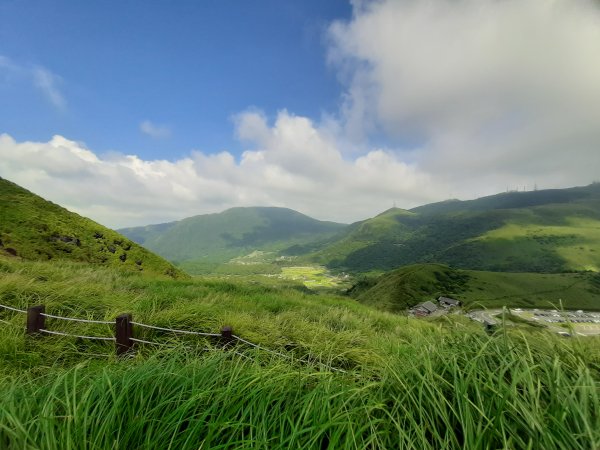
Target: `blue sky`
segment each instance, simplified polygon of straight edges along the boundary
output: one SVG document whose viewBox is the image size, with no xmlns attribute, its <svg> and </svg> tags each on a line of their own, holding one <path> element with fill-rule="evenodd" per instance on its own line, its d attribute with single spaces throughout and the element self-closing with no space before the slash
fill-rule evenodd
<svg viewBox="0 0 600 450">
<path fill-rule="evenodd" d="M 112 227 L 143 225 L 220 211 L 233 206 L 278 206 L 291 208 L 320 219 L 350 222 L 373 216 L 394 205 L 405 208 L 450 198 L 466 199 L 516 189 L 568 187 L 598 181 L 600 129 L 600 4 L 595 0 L 361 0 L 81 1 L 1 0 L 0 5 L 0 176 L 81 214 Z"/>
<path fill-rule="evenodd" d="M 332 20 L 349 18 L 352 9 L 346 1 L 232 1 L 110 1 L 96 2 L 50 1 L 9 1 L 0 2 L 0 54 L 21 66 L 42 67 L 57 76 L 56 86 L 64 98 L 64 107 L 59 108 L 25 82 L 14 81 L 0 90 L 0 120 L 3 130 L 19 140 L 47 140 L 56 133 L 82 141 L 99 152 L 115 150 L 137 154 L 144 158 L 179 158 L 194 148 L 211 152 L 226 149 L 237 153 L 240 149 L 231 120 L 232 116 L 249 108 L 259 108 L 272 117 L 284 107 L 300 115 L 319 117 L 322 112 L 336 112 L 341 91 L 336 72 L 326 64 L 326 29 Z M 169 135 L 156 140 L 139 131 L 143 120 L 169 129 Z"/>
</svg>

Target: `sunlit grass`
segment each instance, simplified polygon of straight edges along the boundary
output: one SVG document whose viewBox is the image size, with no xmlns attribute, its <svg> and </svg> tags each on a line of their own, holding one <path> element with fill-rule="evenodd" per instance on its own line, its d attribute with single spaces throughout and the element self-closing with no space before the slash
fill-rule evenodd
<svg viewBox="0 0 600 450">
<path fill-rule="evenodd" d="M 322 266 L 291 266 L 289 267 L 282 267 L 280 278 L 287 280 L 301 281 L 308 288 L 332 288 L 342 286 L 343 281 L 340 277 L 330 274 L 326 268 Z"/>
<path fill-rule="evenodd" d="M 595 338 L 559 338 L 541 330 L 498 332 L 491 337 L 467 320 L 452 317 L 422 321 L 376 311 L 344 297 L 310 294 L 290 287 L 212 279 L 155 281 L 107 270 L 67 264 L 19 263 L 12 261 L 0 265 L 0 301 L 21 308 L 40 302 L 50 311 L 71 316 L 111 320 L 119 313 L 130 311 L 139 322 L 194 330 L 217 331 L 224 324 L 232 325 L 238 334 L 265 347 L 295 357 L 291 360 L 238 344 L 232 350 L 204 351 L 209 345 L 198 338 L 137 330 L 146 339 L 170 344 L 169 348 L 141 346 L 128 358 L 116 358 L 113 344 L 58 337 L 24 338 L 24 316 L 0 310 L 0 448 L 14 449 L 148 449 L 247 448 L 270 449 L 365 449 L 539 448 L 591 449 L 600 447 L 600 341 Z M 111 326 L 63 323 L 48 322 L 64 331 L 111 334 Z M 319 360 L 346 371 L 334 372 L 319 364 Z"/>
</svg>

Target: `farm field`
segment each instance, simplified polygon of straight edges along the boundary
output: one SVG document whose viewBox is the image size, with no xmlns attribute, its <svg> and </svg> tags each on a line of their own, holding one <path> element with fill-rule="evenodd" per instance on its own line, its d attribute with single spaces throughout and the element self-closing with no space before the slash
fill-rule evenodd
<svg viewBox="0 0 600 450">
<path fill-rule="evenodd" d="M 332 275 L 324 266 L 291 266 L 289 267 L 282 267 L 279 277 L 284 280 L 300 281 L 307 287 L 312 289 L 323 288 L 336 288 L 349 287 L 349 283 L 346 278 L 348 277 Z"/>
</svg>

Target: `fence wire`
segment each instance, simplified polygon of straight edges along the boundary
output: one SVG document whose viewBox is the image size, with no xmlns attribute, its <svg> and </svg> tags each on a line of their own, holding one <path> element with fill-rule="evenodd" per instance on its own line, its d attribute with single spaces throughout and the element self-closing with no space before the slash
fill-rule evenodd
<svg viewBox="0 0 600 450">
<path fill-rule="evenodd" d="M 22 313 L 26 314 L 27 312 L 27 311 L 19 309 L 5 305 L 0 304 L 0 307 L 5 308 L 5 309 L 20 313 Z"/>
<path fill-rule="evenodd" d="M 72 318 L 68 317 L 58 316 L 50 314 L 45 313 L 41 313 L 40 315 L 45 317 L 62 320 L 77 322 L 86 323 L 99 324 L 103 324 L 114 325 L 115 323 L 116 322 L 107 321 L 103 321 L 87 319 Z"/>
<path fill-rule="evenodd" d="M 278 352 L 272 350 L 246 340 L 236 335 L 231 336 L 241 342 L 250 346 L 278 356 L 292 360 L 294 360 L 293 356 L 288 355 Z"/>
<path fill-rule="evenodd" d="M 278 356 L 282 357 L 291 361 L 310 363 L 310 361 L 306 361 L 292 356 L 275 351 L 251 342 L 244 339 L 236 335 L 232 335 L 232 337 L 245 344 L 257 349 L 262 350 L 268 353 Z M 343 373 L 347 373 L 345 370 L 333 367 L 327 364 L 320 362 L 313 362 L 316 364 L 327 369 L 338 372 Z"/>
<path fill-rule="evenodd" d="M 304 360 L 279 352 L 270 349 L 242 338 L 236 335 L 231 335 L 234 339 L 253 348 L 284 358 L 291 361 L 307 363 L 313 363 L 330 370 L 342 373 L 347 373 L 345 370 L 337 368 L 321 362 L 312 362 Z M 174 333 L 211 337 L 221 337 L 221 334 L 200 332 L 167 328 L 131 321 L 130 324 L 145 328 Z M 40 329 L 40 331 L 47 334 L 94 340 L 113 341 L 117 340 L 113 337 L 87 336 L 55 331 L 44 329 Z M 75 322 L 108 325 L 112 325 L 114 322 L 88 319 L 82 319 L 59 316 L 45 313 L 40 313 L 44 317 Z M 130 340 L 134 342 L 165 347 L 169 347 L 171 345 L 131 337 Z M 1 304 L 0 307 L 14 312 L 27 314 L 27 311 Z M 251 361 L 251 358 L 244 354 L 234 350 L 230 350 L 234 353 Z M 202 350 L 211 351 L 216 351 L 219 349 L 205 348 Z"/>
<path fill-rule="evenodd" d="M 116 341 L 114 337 L 107 337 L 91 336 L 77 335 L 68 333 L 53 331 L 45 329 L 40 329 L 40 331 L 48 334 L 64 336 L 95 340 L 112 341 Z"/>
<path fill-rule="evenodd" d="M 150 325 L 137 322 L 131 321 L 131 324 L 146 328 L 176 333 L 196 335 L 202 336 L 215 337 L 220 337 L 220 334 L 212 333 L 199 332 L 166 328 Z"/>
</svg>

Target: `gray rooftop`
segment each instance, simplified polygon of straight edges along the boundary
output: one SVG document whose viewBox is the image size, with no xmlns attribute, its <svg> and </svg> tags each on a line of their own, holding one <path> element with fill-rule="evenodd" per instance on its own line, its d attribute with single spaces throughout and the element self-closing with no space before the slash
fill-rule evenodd
<svg viewBox="0 0 600 450">
<path fill-rule="evenodd" d="M 427 301 L 418 305 L 417 306 L 417 307 L 421 307 L 425 309 L 430 312 L 434 312 L 437 310 L 437 306 L 432 302 L 431 301 Z"/>
<path fill-rule="evenodd" d="M 451 304 L 457 305 L 461 302 L 459 301 L 451 298 L 440 296 L 438 299 L 439 302 L 445 302 Z"/>
</svg>

